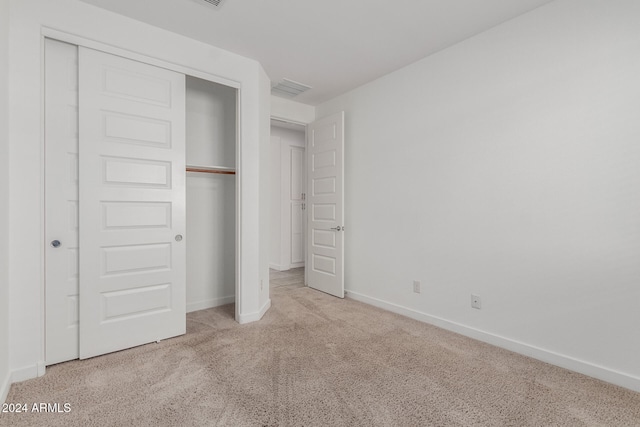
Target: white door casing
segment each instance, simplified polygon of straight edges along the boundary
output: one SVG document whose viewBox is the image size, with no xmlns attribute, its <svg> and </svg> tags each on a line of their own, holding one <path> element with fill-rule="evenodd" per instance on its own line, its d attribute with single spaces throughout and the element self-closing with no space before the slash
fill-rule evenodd
<svg viewBox="0 0 640 427">
<path fill-rule="evenodd" d="M 46 340 L 45 363 L 49 365 L 75 359 L 79 357 L 78 324 L 78 272 L 78 106 L 78 46 L 46 38 L 45 43 L 45 236 L 47 244 L 45 250 Z"/>
<path fill-rule="evenodd" d="M 307 270 L 307 285 L 313 288 L 341 298 L 344 298 L 344 111 L 312 122 L 308 128 L 307 162 L 308 166 L 307 204 L 308 226 L 307 250 L 308 255 Z"/>
<path fill-rule="evenodd" d="M 80 148 L 79 152 L 80 280 L 80 358 L 86 358 L 183 334 L 186 326 L 185 309 L 185 129 L 185 75 L 87 48 L 79 47 L 79 126 Z"/>
</svg>

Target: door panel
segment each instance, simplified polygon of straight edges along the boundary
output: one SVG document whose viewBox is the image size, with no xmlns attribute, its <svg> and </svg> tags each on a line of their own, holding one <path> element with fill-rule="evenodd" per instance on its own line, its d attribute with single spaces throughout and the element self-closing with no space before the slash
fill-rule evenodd
<svg viewBox="0 0 640 427">
<path fill-rule="evenodd" d="M 308 236 L 307 240 L 309 259 L 307 273 L 307 284 L 311 287 L 339 297 L 344 297 L 344 132 L 344 113 L 342 112 L 319 120 L 309 125 L 308 162 L 308 190 L 307 204 L 309 213 Z"/>
<path fill-rule="evenodd" d="M 46 335 L 46 364 L 50 365 L 78 358 L 78 282 L 78 136 L 78 50 L 76 46 L 46 38 L 45 43 L 45 236 L 47 244 L 45 249 Z M 56 248 L 49 243 L 57 239 L 61 244 Z"/>
<path fill-rule="evenodd" d="M 80 113 L 80 237 L 80 358 L 86 358 L 178 335 L 185 333 L 185 240 L 181 238 L 185 231 L 185 75 L 81 47 L 79 51 Z"/>
</svg>

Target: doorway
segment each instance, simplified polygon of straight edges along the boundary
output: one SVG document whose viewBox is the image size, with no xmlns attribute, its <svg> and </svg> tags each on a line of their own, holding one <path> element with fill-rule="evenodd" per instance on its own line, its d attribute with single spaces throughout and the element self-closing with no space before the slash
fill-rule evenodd
<svg viewBox="0 0 640 427">
<path fill-rule="evenodd" d="M 303 125 L 271 119 L 271 149 L 270 154 L 271 176 L 271 228 L 270 269 L 278 271 L 287 271 L 294 269 L 304 268 L 306 252 L 306 127 Z"/>
<path fill-rule="evenodd" d="M 271 233 L 270 268 L 275 271 L 288 271 L 294 268 L 303 267 L 304 283 L 308 286 L 340 298 L 344 298 L 344 147 L 344 111 L 315 120 L 307 126 L 292 123 L 272 118 L 271 125 Z"/>
</svg>

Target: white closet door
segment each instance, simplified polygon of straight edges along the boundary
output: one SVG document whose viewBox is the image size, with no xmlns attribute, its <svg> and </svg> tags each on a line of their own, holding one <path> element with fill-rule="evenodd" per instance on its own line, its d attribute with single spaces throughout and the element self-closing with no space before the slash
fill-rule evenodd
<svg viewBox="0 0 640 427">
<path fill-rule="evenodd" d="M 307 265 L 307 283 L 309 287 L 343 298 L 344 294 L 344 111 L 318 120 L 309 125 L 308 164 L 308 195 L 307 200 L 309 229 L 308 244 L 309 263 Z"/>
<path fill-rule="evenodd" d="M 47 246 L 45 250 L 46 334 L 46 364 L 50 365 L 78 358 L 78 180 L 78 50 L 76 46 L 46 38 L 45 45 L 45 228 Z"/>
<path fill-rule="evenodd" d="M 80 358 L 86 358 L 135 346 L 185 333 L 185 241 L 182 237 L 185 231 L 185 75 L 82 47 L 79 51 L 80 148 L 79 152 L 80 240 Z"/>
</svg>

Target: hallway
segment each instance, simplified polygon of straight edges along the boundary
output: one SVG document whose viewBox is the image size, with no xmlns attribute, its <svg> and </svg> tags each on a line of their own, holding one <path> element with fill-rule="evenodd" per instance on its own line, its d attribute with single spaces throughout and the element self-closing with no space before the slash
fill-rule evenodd
<svg viewBox="0 0 640 427">
<path fill-rule="evenodd" d="M 289 287 L 292 289 L 306 286 L 304 285 L 304 274 L 305 270 L 303 266 L 299 268 L 296 268 L 285 271 L 279 271 L 270 269 L 270 285 L 272 288 L 281 287 Z"/>
</svg>

